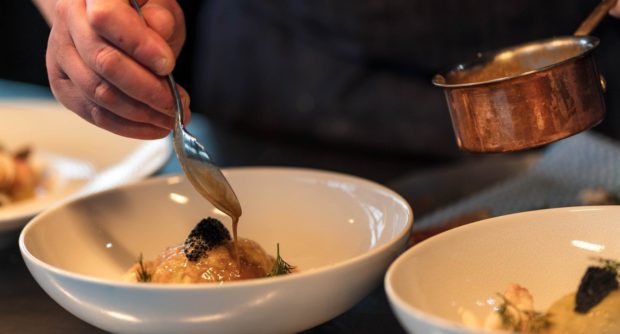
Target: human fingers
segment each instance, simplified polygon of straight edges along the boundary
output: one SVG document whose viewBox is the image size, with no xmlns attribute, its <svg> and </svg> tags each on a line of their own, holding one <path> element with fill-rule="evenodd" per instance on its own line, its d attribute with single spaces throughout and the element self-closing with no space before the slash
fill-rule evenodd
<svg viewBox="0 0 620 334">
<path fill-rule="evenodd" d="M 53 91 L 55 96 L 62 96 L 59 100 L 63 105 L 87 121 L 97 126 L 119 135 L 139 139 L 152 139 L 163 138 L 169 133 L 169 129 L 164 129 L 150 124 L 135 122 L 120 117 L 100 106 L 83 97 L 79 88 L 75 86 L 71 80 L 58 71 L 59 67 L 48 67 L 50 72 L 50 77 L 54 78 Z"/>
<path fill-rule="evenodd" d="M 58 59 L 59 65 L 71 81 L 82 93 L 83 97 L 124 119 L 137 122 L 151 124 L 167 130 L 172 128 L 174 120 L 172 116 L 160 112 L 126 95 L 90 69 L 83 61 L 76 50 L 70 45 L 65 45 L 62 52 L 64 56 Z"/>
<path fill-rule="evenodd" d="M 83 4 L 72 7 L 73 13 L 68 18 L 71 37 L 80 56 L 89 68 L 120 91 L 132 98 L 170 116 L 174 115 L 175 103 L 166 80 L 162 77 L 158 76 L 137 62 L 127 54 L 104 39 L 92 28 L 81 12 L 89 10 Z M 138 22 L 139 25 L 144 26 L 143 22 Z M 133 16 L 138 17 L 134 11 Z M 117 0 L 109 0 L 112 2 Z"/>
<path fill-rule="evenodd" d="M 60 63 L 67 60 L 73 53 L 74 57 L 77 53 L 73 47 L 73 42 L 68 31 L 66 9 L 71 5 L 71 1 L 61 1 L 65 3 L 57 6 L 57 15 L 58 19 L 52 27 L 49 39 L 46 60 L 50 85 L 54 94 L 59 101 L 82 117 L 94 124 L 121 135 L 137 138 L 159 138 L 165 136 L 169 130 L 152 124 L 136 122 L 119 116 L 111 112 L 106 107 L 93 102 L 94 93 L 89 97 L 84 88 L 88 86 L 82 82 L 79 87 L 65 72 L 70 72 L 81 81 L 90 73 L 79 66 L 84 64 L 72 58 L 63 64 L 66 69 L 62 68 Z M 140 120 L 142 111 L 146 107 L 142 106 L 137 108 L 129 108 L 138 110 L 135 116 L 133 111 L 131 117 Z M 161 121 L 154 121 L 169 128 L 171 124 Z M 153 114 L 167 117 L 159 112 L 152 110 Z M 103 91 L 111 92 L 102 85 L 98 87 L 104 87 Z M 98 79 L 90 79 L 91 82 L 99 82 Z M 141 119 L 148 121 L 148 117 Z M 91 89 L 92 93 L 97 90 Z"/>
<path fill-rule="evenodd" d="M 86 8 L 88 24 L 96 34 L 102 37 L 112 45 L 121 50 L 136 61 L 159 75 L 168 75 L 174 67 L 175 61 L 175 53 L 167 43 L 165 39 L 147 25 L 144 22 L 127 0 L 86 0 Z"/>
</svg>

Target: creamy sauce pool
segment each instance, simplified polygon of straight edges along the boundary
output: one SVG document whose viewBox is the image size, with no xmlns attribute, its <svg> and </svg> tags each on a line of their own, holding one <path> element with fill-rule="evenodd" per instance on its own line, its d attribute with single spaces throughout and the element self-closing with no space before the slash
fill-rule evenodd
<svg viewBox="0 0 620 334">
<path fill-rule="evenodd" d="M 575 293 L 568 294 L 557 301 L 549 308 L 550 319 L 554 325 L 551 328 L 547 333 L 552 334 L 580 334 L 584 333 L 611 334 L 615 334 L 620 333 L 620 291 L 616 290 L 607 295 L 598 305 L 596 305 L 585 314 L 581 314 L 574 311 L 575 307 Z"/>
</svg>

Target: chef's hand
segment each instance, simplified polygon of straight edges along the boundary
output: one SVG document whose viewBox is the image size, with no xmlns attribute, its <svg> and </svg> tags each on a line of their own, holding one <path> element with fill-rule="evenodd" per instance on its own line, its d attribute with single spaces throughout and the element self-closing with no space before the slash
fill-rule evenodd
<svg viewBox="0 0 620 334">
<path fill-rule="evenodd" d="M 164 76 L 172 72 L 177 57 L 185 40 L 185 25 L 183 13 L 175 0 L 141 0 L 142 10 L 147 26 L 127 0 L 57 0 L 55 9 L 46 16 L 51 26 L 46 58 L 47 70 L 52 92 L 61 103 L 89 122 L 120 135 L 143 139 L 151 139 L 165 137 L 173 126 L 175 105 L 171 91 Z M 189 95 L 180 87 L 187 119 L 189 118 Z"/>
</svg>

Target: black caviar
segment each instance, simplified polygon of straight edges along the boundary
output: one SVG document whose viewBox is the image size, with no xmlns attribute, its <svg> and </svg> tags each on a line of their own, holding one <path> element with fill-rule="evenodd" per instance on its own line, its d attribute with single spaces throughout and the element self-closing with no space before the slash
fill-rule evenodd
<svg viewBox="0 0 620 334">
<path fill-rule="evenodd" d="M 587 270 L 582 279 L 576 295 L 576 300 L 575 311 L 579 313 L 587 313 L 592 308 L 597 305 L 611 292 L 619 287 L 616 270 L 611 270 L 608 268 L 590 266 Z"/>
<path fill-rule="evenodd" d="M 184 243 L 184 253 L 189 261 L 197 261 L 209 250 L 231 239 L 230 233 L 222 223 L 217 219 L 209 217 L 201 220 L 192 230 Z"/>
</svg>

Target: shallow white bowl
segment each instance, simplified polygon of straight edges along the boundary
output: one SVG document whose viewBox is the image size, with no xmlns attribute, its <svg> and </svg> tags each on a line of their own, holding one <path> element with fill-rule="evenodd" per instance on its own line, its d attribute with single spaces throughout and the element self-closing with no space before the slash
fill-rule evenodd
<svg viewBox="0 0 620 334">
<path fill-rule="evenodd" d="M 86 122 L 54 100 L 1 100 L 0 105 L 0 114 L 3 118 L 0 122 L 0 144 L 11 151 L 26 147 L 32 149 L 34 163 L 39 166 L 44 174 L 44 185 L 35 197 L 0 207 L 0 247 L 7 243 L 16 241 L 15 235 L 9 233 L 22 227 L 36 214 L 70 197 L 76 197 L 142 179 L 157 171 L 166 163 L 172 150 L 169 138 L 146 141 L 119 136 Z"/>
<path fill-rule="evenodd" d="M 498 299 L 497 292 L 503 292 L 509 283 L 517 283 L 529 289 L 534 296 L 534 305 L 537 310 L 545 310 L 560 297 L 575 291 L 588 265 L 594 264 L 591 257 L 601 257 L 620 260 L 620 206 L 600 206 L 551 209 L 519 213 L 485 220 L 451 230 L 431 238 L 405 252 L 390 267 L 385 278 L 385 286 L 391 305 L 402 325 L 409 331 L 415 333 L 476 333 L 461 325 L 460 307 L 474 312 L 480 318 L 492 310 L 492 302 Z"/>
<path fill-rule="evenodd" d="M 176 285 L 123 283 L 121 277 L 142 252 L 146 259 L 153 258 L 166 247 L 182 243 L 191 229 L 204 216 L 217 216 L 230 227 L 229 220 L 197 194 L 183 177 L 177 176 L 152 179 L 86 197 L 49 210 L 34 218 L 24 229 L 20 237 L 20 247 L 27 266 L 37 281 L 49 295 L 67 310 L 85 321 L 108 331 L 128 333 L 290 333 L 313 327 L 338 315 L 354 305 L 379 283 L 389 264 L 403 248 L 411 227 L 412 212 L 405 200 L 395 193 L 376 183 L 341 174 L 301 169 L 269 168 L 242 168 L 225 171 L 242 204 L 244 212 L 239 225 L 239 236 L 257 240 L 270 254 L 275 254 L 276 243 L 280 243 L 281 254 L 290 263 L 297 266 L 301 272 L 282 277 L 251 280 L 224 284 Z"/>
</svg>

